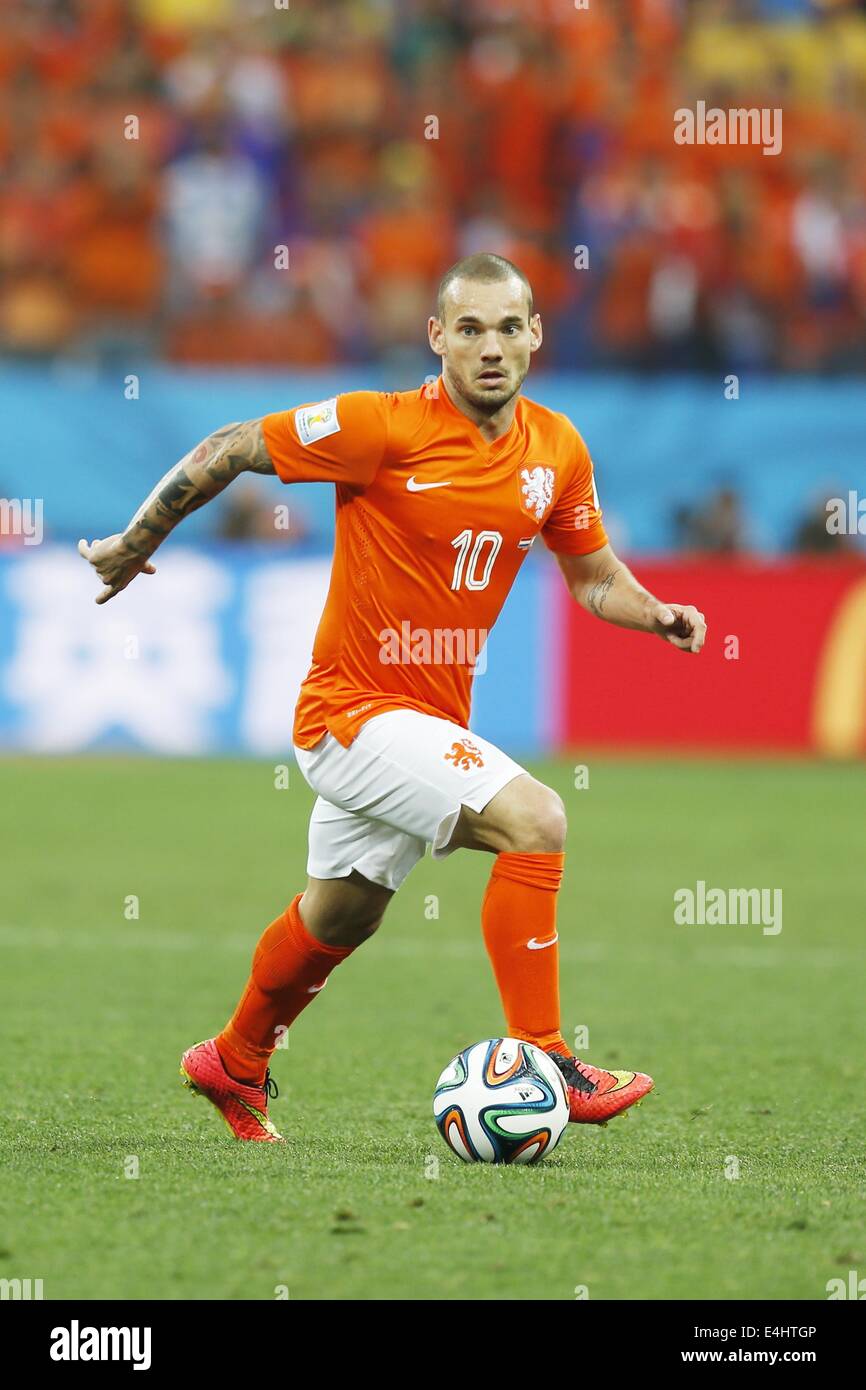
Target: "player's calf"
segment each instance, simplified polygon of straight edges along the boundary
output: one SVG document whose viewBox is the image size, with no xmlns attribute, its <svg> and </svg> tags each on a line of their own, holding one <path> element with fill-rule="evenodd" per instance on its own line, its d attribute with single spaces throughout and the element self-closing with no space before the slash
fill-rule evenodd
<svg viewBox="0 0 866 1390">
<path fill-rule="evenodd" d="M 394 891 L 375 883 L 354 870 L 348 877 L 336 879 L 309 878 L 307 888 L 299 902 L 299 911 L 307 932 L 323 945 L 335 947 L 356 947 L 368 939 L 380 926 Z"/>
</svg>

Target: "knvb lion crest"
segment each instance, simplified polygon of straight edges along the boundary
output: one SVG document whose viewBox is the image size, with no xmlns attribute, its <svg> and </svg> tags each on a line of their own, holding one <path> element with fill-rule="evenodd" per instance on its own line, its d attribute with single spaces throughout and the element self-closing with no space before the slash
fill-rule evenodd
<svg viewBox="0 0 866 1390">
<path fill-rule="evenodd" d="M 449 752 L 444 755 L 446 761 L 452 761 L 459 770 L 467 771 L 474 767 L 483 767 L 484 763 L 480 750 L 468 737 L 453 743 Z"/>
<path fill-rule="evenodd" d="M 521 488 L 523 505 L 529 513 L 533 515 L 537 521 L 541 521 L 553 502 L 554 469 L 536 464 L 534 467 L 522 469 L 520 473 Z"/>
</svg>

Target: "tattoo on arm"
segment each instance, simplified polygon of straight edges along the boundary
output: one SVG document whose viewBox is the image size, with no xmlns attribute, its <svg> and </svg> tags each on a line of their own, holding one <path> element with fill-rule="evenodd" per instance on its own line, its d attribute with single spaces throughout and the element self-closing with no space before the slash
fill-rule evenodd
<svg viewBox="0 0 866 1390">
<path fill-rule="evenodd" d="M 131 520 L 124 535 L 130 551 L 146 556 L 152 554 L 165 537 L 183 518 L 204 505 L 221 491 L 242 472 L 250 471 L 262 474 L 275 473 L 265 442 L 260 419 L 223 426 L 203 441 L 162 478 Z"/>
<path fill-rule="evenodd" d="M 198 445 L 189 458 L 193 465 L 205 471 L 212 478 L 226 486 L 239 472 L 248 471 L 272 475 L 275 471 L 264 438 L 261 420 L 256 419 L 224 426 Z"/>
<path fill-rule="evenodd" d="M 601 580 L 592 585 L 587 594 L 586 599 L 587 607 L 598 617 L 603 617 L 603 608 L 611 588 L 615 581 L 617 571 L 615 570 L 609 573 Z"/>
</svg>

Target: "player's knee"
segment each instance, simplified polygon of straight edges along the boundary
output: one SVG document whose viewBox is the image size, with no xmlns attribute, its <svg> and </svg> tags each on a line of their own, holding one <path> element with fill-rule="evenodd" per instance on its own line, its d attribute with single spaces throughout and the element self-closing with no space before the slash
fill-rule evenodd
<svg viewBox="0 0 866 1390">
<path fill-rule="evenodd" d="M 303 922 L 310 935 L 324 945 L 336 947 L 357 946 L 370 938 L 379 928 L 385 915 L 385 907 L 380 902 L 348 901 L 332 902 L 318 900 L 315 895 L 308 892 L 301 897 L 300 909 Z"/>
<path fill-rule="evenodd" d="M 509 834 L 511 853 L 561 853 L 565 848 L 567 821 L 564 804 L 558 794 L 550 788 L 537 784 L 523 802 Z"/>
</svg>

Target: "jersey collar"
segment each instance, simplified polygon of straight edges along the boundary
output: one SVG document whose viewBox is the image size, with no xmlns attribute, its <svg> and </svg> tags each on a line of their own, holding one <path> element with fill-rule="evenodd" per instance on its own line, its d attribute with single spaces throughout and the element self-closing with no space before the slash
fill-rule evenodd
<svg viewBox="0 0 866 1390">
<path fill-rule="evenodd" d="M 490 443 L 485 439 L 478 426 L 465 415 L 453 402 L 444 383 L 444 377 L 440 374 L 437 383 L 437 398 L 441 406 L 461 424 L 469 440 L 487 462 L 491 462 L 513 445 L 519 435 L 522 422 L 523 398 L 519 396 L 511 426 L 505 434 Z"/>
</svg>

